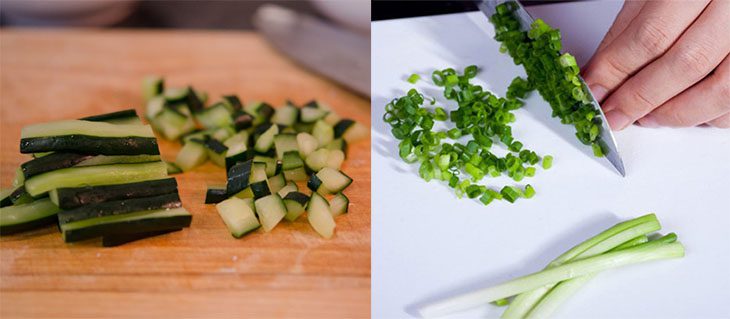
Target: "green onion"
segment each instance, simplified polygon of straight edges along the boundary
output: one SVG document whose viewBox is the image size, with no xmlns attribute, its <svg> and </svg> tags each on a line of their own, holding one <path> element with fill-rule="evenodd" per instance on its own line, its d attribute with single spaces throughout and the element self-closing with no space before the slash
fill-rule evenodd
<svg viewBox="0 0 730 319">
<path fill-rule="evenodd" d="M 420 77 L 419 75 L 414 73 L 415 74 L 410 75 L 407 80 L 409 83 L 414 84 L 420 79 Z"/>
<path fill-rule="evenodd" d="M 546 170 L 551 168 L 552 166 L 553 157 L 550 155 L 548 155 L 544 157 L 542 163 L 542 168 Z"/>
<path fill-rule="evenodd" d="M 535 189 L 529 184 L 528 183 L 525 187 L 524 192 L 524 197 L 530 199 L 528 198 L 532 198 L 535 194 Z"/>
</svg>

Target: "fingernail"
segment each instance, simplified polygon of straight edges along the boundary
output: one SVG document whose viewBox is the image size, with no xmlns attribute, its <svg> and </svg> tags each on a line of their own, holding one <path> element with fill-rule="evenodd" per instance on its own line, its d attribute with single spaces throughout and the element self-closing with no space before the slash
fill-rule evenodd
<svg viewBox="0 0 730 319">
<path fill-rule="evenodd" d="M 594 97 L 595 97 L 597 101 L 601 102 L 605 97 L 608 92 L 606 88 L 602 86 L 597 84 L 594 84 L 589 86 L 590 89 Z"/>
<path fill-rule="evenodd" d="M 646 116 L 639 120 L 638 122 L 640 126 L 649 128 L 653 128 L 660 127 L 658 123 L 652 115 L 646 115 Z"/>
<path fill-rule="evenodd" d="M 607 120 L 609 125 L 612 129 L 617 131 L 623 129 L 628 126 L 632 121 L 626 114 L 619 110 L 613 110 L 605 114 Z"/>
</svg>

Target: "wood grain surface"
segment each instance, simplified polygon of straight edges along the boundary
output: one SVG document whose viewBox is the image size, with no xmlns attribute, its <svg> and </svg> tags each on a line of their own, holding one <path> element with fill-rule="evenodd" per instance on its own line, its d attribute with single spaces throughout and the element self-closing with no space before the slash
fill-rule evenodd
<svg viewBox="0 0 730 319">
<path fill-rule="evenodd" d="M 369 140 L 351 145 L 343 168 L 355 181 L 346 193 L 351 200 L 350 213 L 337 218 L 336 235 L 330 240 L 321 239 L 302 217 L 294 223 L 283 222 L 268 234 L 260 230 L 236 240 L 229 233 L 212 205 L 203 204 L 206 184 L 224 184 L 225 171 L 209 163 L 193 171 L 177 176 L 184 205 L 194 216 L 191 227 L 182 231 L 112 248 L 101 248 L 99 239 L 66 245 L 55 227 L 2 237 L 0 241 L 0 316 L 4 318 L 25 317 L 138 317 L 349 318 L 370 318 L 370 144 Z M 237 93 L 244 101 L 261 100 L 281 106 L 287 98 L 299 104 L 315 98 L 326 101 L 341 115 L 370 126 L 369 101 L 297 66 L 275 51 L 255 33 L 241 32 L 161 31 L 113 31 L 91 30 L 60 31 L 3 29 L 0 33 L 0 115 L 1 185 L 8 188 L 17 165 L 29 159 L 18 152 L 20 128 L 30 123 L 75 118 L 132 107 L 142 110 L 140 82 L 144 75 L 157 74 L 164 76 L 170 86 L 192 85 L 209 93 L 213 99 L 227 93 Z M 160 141 L 163 158 L 173 159 L 179 147 L 175 143 Z"/>
</svg>

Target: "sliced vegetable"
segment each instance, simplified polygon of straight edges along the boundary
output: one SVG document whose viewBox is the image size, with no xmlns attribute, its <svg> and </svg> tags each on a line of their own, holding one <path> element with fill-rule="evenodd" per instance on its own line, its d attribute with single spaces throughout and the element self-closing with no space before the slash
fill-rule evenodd
<svg viewBox="0 0 730 319">
<path fill-rule="evenodd" d="M 287 213 L 285 217 L 288 221 L 294 221 L 305 212 L 306 206 L 309 200 L 309 196 L 306 195 L 297 191 L 292 191 L 287 194 L 283 199 L 285 205 L 287 210 Z"/>
<path fill-rule="evenodd" d="M 344 214 L 348 212 L 349 204 L 349 198 L 342 193 L 338 193 L 329 202 L 330 206 L 330 210 L 333 216 L 338 216 Z"/>
<path fill-rule="evenodd" d="M 175 208 L 173 209 L 167 209 L 135 212 L 121 215 L 116 215 L 106 216 L 69 223 L 61 224 L 60 227 L 65 242 L 73 242 L 101 236 L 124 234 L 130 234 L 189 227 L 192 217 L 184 208 Z"/>
<path fill-rule="evenodd" d="M 187 143 L 185 143 L 177 155 L 175 162 L 176 165 L 180 167 L 184 171 L 188 171 L 194 168 L 203 164 L 207 161 L 208 157 L 207 149 L 203 143 L 197 142 L 197 139 L 193 139 Z"/>
<path fill-rule="evenodd" d="M 286 207 L 281 197 L 277 194 L 272 194 L 255 200 L 254 204 L 261 223 L 265 232 L 271 231 L 285 216 L 287 212 Z"/>
<path fill-rule="evenodd" d="M 261 226 L 253 210 L 248 206 L 244 200 L 234 197 L 233 197 L 220 202 L 215 207 L 229 230 L 234 237 L 239 238 Z"/>
<path fill-rule="evenodd" d="M 325 198 L 315 192 L 312 195 L 307 205 L 308 220 L 313 229 L 324 238 L 330 238 L 334 235 L 335 223 L 330 209 L 329 204 Z"/>
<path fill-rule="evenodd" d="M 108 185 L 73 187 L 68 187 L 53 189 L 49 194 L 52 202 L 63 209 L 68 209 L 105 202 L 123 200 L 142 197 L 151 197 L 160 195 L 177 193 L 177 181 L 173 178 L 164 178 L 137 182 Z"/>
<path fill-rule="evenodd" d="M 44 198 L 25 204 L 14 206 L 8 206 L 0 208 L 0 235 L 6 235 L 44 226 L 55 223 L 57 219 L 56 215 L 60 210 L 57 206 L 52 203 L 48 198 Z"/>
<path fill-rule="evenodd" d="M 58 213 L 58 219 L 61 224 L 96 218 L 105 216 L 122 215 L 133 212 L 163 209 L 169 209 L 182 207 L 182 204 L 177 193 L 171 193 L 148 197 L 142 197 L 119 200 L 109 201 L 78 207 L 70 210 L 62 211 Z"/>
<path fill-rule="evenodd" d="M 229 197 L 227 193 L 226 186 L 221 184 L 221 186 L 215 185 L 217 186 L 208 186 L 206 193 L 205 204 L 212 204 L 219 203 L 225 200 Z"/>
</svg>

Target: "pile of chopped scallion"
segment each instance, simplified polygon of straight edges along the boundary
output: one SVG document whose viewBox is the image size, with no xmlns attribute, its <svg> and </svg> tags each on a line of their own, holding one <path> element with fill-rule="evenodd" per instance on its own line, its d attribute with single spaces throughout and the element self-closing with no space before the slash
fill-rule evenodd
<svg viewBox="0 0 730 319">
<path fill-rule="evenodd" d="M 526 149 L 522 143 L 513 138 L 511 124 L 515 119 L 514 111 L 523 105 L 522 99 L 533 89 L 528 81 L 517 77 L 507 89 L 507 98 L 501 98 L 470 82 L 477 74 L 478 68 L 472 65 L 465 68 L 462 75 L 450 68 L 434 71 L 432 75 L 433 84 L 442 88 L 446 99 L 456 102 L 459 106 L 449 113 L 442 107 L 435 106 L 435 100 L 429 100 L 429 106 L 423 106 L 427 99 L 415 89 L 408 90 L 407 95 L 395 99 L 386 105 L 384 119 L 391 127 L 393 136 L 399 140 L 399 156 L 408 163 L 420 163 L 419 174 L 426 181 L 437 180 L 446 181 L 459 197 L 477 198 L 486 206 L 495 199 L 513 202 L 520 198 L 532 198 L 536 191 L 529 183 L 523 188 L 505 185 L 499 192 L 477 183 L 486 176 L 497 177 L 505 174 L 517 182 L 535 175 L 537 164 L 542 161 L 542 167 L 547 170 L 552 164 L 552 156 L 539 157 L 534 151 Z M 452 129 L 437 131 L 433 129 L 435 122 L 448 120 L 456 125 Z M 509 152 L 502 158 L 491 151 L 493 143 L 502 143 Z M 471 138 L 464 144 L 455 141 L 467 136 Z M 414 83 L 419 78 L 411 75 L 409 82 Z"/>
<path fill-rule="evenodd" d="M 528 77 L 526 81 L 519 79 L 512 83 L 516 90 L 524 88 L 535 88 L 550 105 L 553 111 L 551 116 L 560 118 L 562 124 L 572 124 L 576 129 L 576 136 L 584 145 L 591 145 L 595 156 L 603 157 L 608 149 L 600 137 L 602 128 L 602 121 L 597 108 L 592 102 L 590 94 L 579 78 L 579 68 L 574 57 L 568 53 L 560 54 L 562 48 L 560 31 L 552 28 L 542 20 L 538 19 L 533 22 L 529 32 L 520 30 L 520 23 L 514 15 L 518 5 L 514 2 L 506 2 L 497 6 L 495 14 L 491 16 L 490 20 L 495 29 L 495 40 L 501 42 L 500 51 L 509 53 L 515 64 L 523 66 Z M 508 90 L 507 97 L 513 96 Z"/>
</svg>

